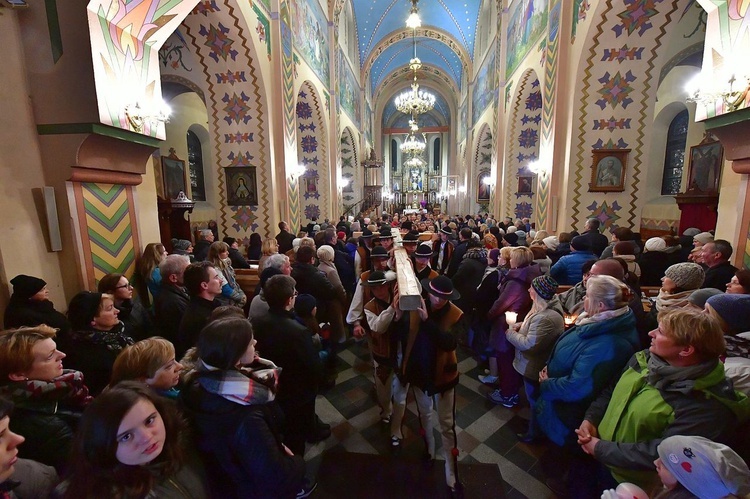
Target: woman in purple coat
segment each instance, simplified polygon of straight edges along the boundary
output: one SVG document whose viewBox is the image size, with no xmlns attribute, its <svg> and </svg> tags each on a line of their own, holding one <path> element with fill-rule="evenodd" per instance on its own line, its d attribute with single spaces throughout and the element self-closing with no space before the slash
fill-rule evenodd
<svg viewBox="0 0 750 499">
<path fill-rule="evenodd" d="M 510 408 L 518 404 L 519 397 L 518 393 L 521 383 L 521 377 L 512 366 L 516 350 L 506 339 L 505 331 L 508 327 L 505 312 L 515 312 L 517 316 L 516 320 L 521 321 L 530 309 L 532 303 L 528 290 L 533 279 L 541 275 L 541 271 L 538 265 L 532 264 L 534 257 L 533 253 L 527 247 L 518 247 L 511 250 L 510 265 L 510 270 L 500 281 L 498 297 L 488 313 L 488 318 L 491 323 L 490 346 L 494 351 L 494 355 L 489 359 L 490 375 L 479 380 L 486 384 L 493 384 L 497 382 L 499 376 L 500 387 L 488 395 L 489 399 L 494 403 L 503 405 Z"/>
</svg>

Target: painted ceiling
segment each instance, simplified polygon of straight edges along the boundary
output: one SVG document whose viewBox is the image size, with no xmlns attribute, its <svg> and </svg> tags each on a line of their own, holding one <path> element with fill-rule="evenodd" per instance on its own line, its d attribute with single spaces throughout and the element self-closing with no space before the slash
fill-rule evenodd
<svg viewBox="0 0 750 499">
<path fill-rule="evenodd" d="M 411 7 L 411 0 L 352 0 L 359 46 L 360 60 L 363 64 L 381 41 L 396 31 L 403 30 Z M 482 0 L 419 0 L 418 7 L 423 28 L 434 28 L 447 33 L 460 43 L 469 54 L 473 54 L 480 7 Z M 424 37 L 417 37 L 417 55 L 423 62 L 441 69 L 460 85 L 462 69 L 458 56 L 446 44 Z M 393 70 L 407 65 L 413 55 L 412 42 L 410 38 L 395 43 L 380 54 L 375 62 L 370 76 L 373 89 Z"/>
</svg>

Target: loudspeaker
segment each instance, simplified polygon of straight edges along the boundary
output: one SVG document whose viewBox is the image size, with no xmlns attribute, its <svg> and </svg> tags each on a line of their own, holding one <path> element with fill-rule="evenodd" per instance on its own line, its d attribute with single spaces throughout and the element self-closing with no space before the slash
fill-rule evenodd
<svg viewBox="0 0 750 499">
<path fill-rule="evenodd" d="M 62 251 L 62 244 L 55 195 L 54 187 L 46 186 L 42 190 L 46 216 L 48 233 L 51 251 Z"/>
</svg>

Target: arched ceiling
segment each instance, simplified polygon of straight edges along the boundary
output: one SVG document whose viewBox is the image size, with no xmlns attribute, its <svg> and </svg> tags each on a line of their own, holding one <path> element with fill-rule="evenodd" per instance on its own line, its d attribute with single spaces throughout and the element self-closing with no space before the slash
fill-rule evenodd
<svg viewBox="0 0 750 499">
<path fill-rule="evenodd" d="M 444 124 L 450 124 L 450 119 L 451 113 L 449 105 L 441 93 L 437 92 L 435 88 L 429 85 L 420 84 L 420 88 L 427 90 L 435 96 L 436 100 L 432 114 L 436 114 L 440 116 L 439 120 Z M 397 127 L 393 124 L 399 117 L 404 117 L 408 127 L 408 121 L 411 117 L 397 111 L 393 99 L 389 99 L 383 111 L 382 120 L 383 127 Z M 426 125 L 420 121 L 420 126 L 434 126 L 432 125 Z"/>
<path fill-rule="evenodd" d="M 442 42 L 430 39 L 421 38 L 417 40 L 416 47 L 417 57 L 425 64 L 443 69 L 460 88 L 462 72 L 462 65 L 458 55 Z M 407 66 L 410 60 L 414 55 L 414 46 L 411 36 L 393 44 L 383 51 L 373 63 L 370 74 L 371 88 L 376 89 L 390 73 L 400 68 Z"/>
</svg>

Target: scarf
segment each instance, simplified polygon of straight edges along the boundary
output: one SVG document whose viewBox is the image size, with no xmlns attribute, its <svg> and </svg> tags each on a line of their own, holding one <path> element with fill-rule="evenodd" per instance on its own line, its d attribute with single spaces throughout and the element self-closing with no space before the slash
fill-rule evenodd
<svg viewBox="0 0 750 499">
<path fill-rule="evenodd" d="M 689 290 L 676 293 L 668 293 L 661 288 L 655 302 L 656 309 L 659 311 L 670 308 L 682 308 L 688 305 L 688 297 L 696 290 Z"/>
<path fill-rule="evenodd" d="M 203 375 L 199 376 L 198 381 L 201 386 L 209 392 L 220 396 L 232 402 L 242 405 L 256 405 L 268 403 L 274 400 L 278 387 L 278 380 L 281 369 L 269 360 L 258 358 L 252 365 L 260 368 L 243 367 L 229 370 L 220 370 L 199 360 L 197 368 Z"/>
<path fill-rule="evenodd" d="M 655 354 L 651 354 L 647 362 L 648 369 L 647 382 L 659 390 L 669 389 L 671 391 L 676 391 L 684 394 L 688 394 L 693 390 L 696 380 L 708 375 L 715 369 L 717 360 L 711 360 L 694 365 L 685 367 L 677 367 L 673 366 Z"/>
<path fill-rule="evenodd" d="M 588 324 L 600 322 L 624 315 L 631 309 L 626 305 L 617 309 L 600 312 L 590 317 L 585 311 L 581 313 L 575 321 L 575 325 L 580 326 Z"/>
<path fill-rule="evenodd" d="M 119 352 L 127 346 L 134 344 L 133 339 L 126 335 L 124 323 L 121 321 L 108 331 L 93 330 L 82 330 L 72 333 L 73 340 L 86 341 L 98 345 L 104 345 L 109 351 Z"/>
<path fill-rule="evenodd" d="M 50 381 L 40 380 L 26 380 L 11 382 L 0 387 L 0 394 L 12 399 L 17 406 L 21 408 L 28 406 L 38 410 L 55 413 L 58 404 L 62 403 L 69 407 L 82 409 L 88 405 L 93 399 L 84 383 L 84 378 L 81 372 L 73 370 L 64 370 L 62 375 Z"/>
</svg>

